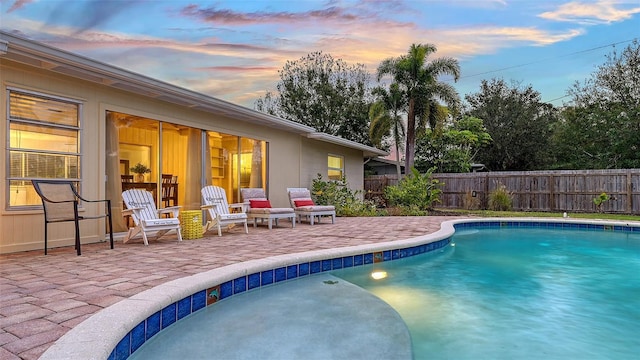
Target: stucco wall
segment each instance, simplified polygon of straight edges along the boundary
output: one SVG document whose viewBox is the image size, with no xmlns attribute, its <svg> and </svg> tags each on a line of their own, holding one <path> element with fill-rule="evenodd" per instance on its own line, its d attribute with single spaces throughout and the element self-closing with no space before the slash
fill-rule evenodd
<svg viewBox="0 0 640 360">
<path fill-rule="evenodd" d="M 345 170 L 349 183 L 357 189 L 361 189 L 363 184 L 362 153 L 356 150 L 304 138 L 297 134 L 263 126 L 259 126 L 227 117 L 203 112 L 153 99 L 47 71 L 19 64 L 0 58 L 0 80 L 2 91 L 0 97 L 0 139 L 7 140 L 6 100 L 6 86 L 74 99 L 83 100 L 82 135 L 82 190 L 88 198 L 105 198 L 105 114 L 107 110 L 122 112 L 207 130 L 212 130 L 267 141 L 269 145 L 268 152 L 268 184 L 269 196 L 274 206 L 288 206 L 286 187 L 310 187 L 312 179 L 320 172 L 326 179 L 328 153 L 345 156 Z M 0 199 L 3 205 L 0 211 L 0 253 L 6 253 L 43 248 L 44 232 L 44 222 L 41 210 L 8 210 L 7 186 L 1 186 Z M 73 245 L 73 223 L 51 224 L 49 230 L 49 247 Z M 104 238 L 104 221 L 81 221 L 82 243 L 95 242 Z M 1 178 L 6 180 L 6 149 L 3 145 L 0 160 Z M 87 213 L 98 212 L 95 208 L 86 208 Z"/>
<path fill-rule="evenodd" d="M 303 144 L 301 155 L 302 162 L 300 170 L 300 181 L 301 187 L 311 188 L 313 179 L 317 178 L 318 173 L 322 175 L 322 179 L 328 181 L 328 171 L 327 158 L 329 154 L 336 155 L 344 157 L 344 165 L 345 177 L 349 186 L 353 190 L 362 190 L 364 182 L 363 165 L 364 163 L 362 153 L 354 149 L 347 148 L 334 144 L 308 139 Z"/>
</svg>

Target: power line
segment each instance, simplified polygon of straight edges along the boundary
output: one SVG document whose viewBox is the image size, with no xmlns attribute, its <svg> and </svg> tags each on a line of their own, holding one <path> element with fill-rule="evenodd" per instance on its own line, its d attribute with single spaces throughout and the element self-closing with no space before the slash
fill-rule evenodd
<svg viewBox="0 0 640 360">
<path fill-rule="evenodd" d="M 470 75 L 460 77 L 460 79 L 464 79 L 498 72 L 526 66 L 538 63 L 561 58 L 575 55 L 593 51 L 608 47 L 626 43 L 634 41 L 639 38 L 634 38 L 632 39 L 626 40 L 608 44 L 567 54 L 543 59 L 530 62 L 489 71 Z M 454 80 L 453 79 L 442 80 L 450 82 Z"/>
<path fill-rule="evenodd" d="M 551 102 L 565 98 L 572 96 L 570 95 L 565 95 L 560 97 L 559 97 L 546 101 L 542 101 L 546 103 L 551 103 Z"/>
</svg>

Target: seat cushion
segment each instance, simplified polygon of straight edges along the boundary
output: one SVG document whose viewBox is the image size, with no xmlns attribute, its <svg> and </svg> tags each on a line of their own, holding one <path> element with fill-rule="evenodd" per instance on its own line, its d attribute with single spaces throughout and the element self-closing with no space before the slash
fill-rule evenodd
<svg viewBox="0 0 640 360">
<path fill-rule="evenodd" d="M 180 223 L 179 219 L 177 218 L 160 218 L 158 219 L 143 219 L 144 225 L 147 227 L 160 226 L 179 225 Z"/>
<path fill-rule="evenodd" d="M 230 213 L 228 214 L 221 214 L 219 215 L 221 220 L 240 220 L 248 218 L 246 217 L 248 216 L 244 213 Z"/>
<path fill-rule="evenodd" d="M 329 205 L 316 205 L 312 206 L 307 206 L 297 207 L 296 210 L 301 211 L 310 212 L 331 211 L 335 211 L 335 206 Z"/>
<path fill-rule="evenodd" d="M 279 214 L 294 213 L 294 210 L 291 208 L 252 208 L 248 210 L 249 215 L 250 214 Z"/>
</svg>

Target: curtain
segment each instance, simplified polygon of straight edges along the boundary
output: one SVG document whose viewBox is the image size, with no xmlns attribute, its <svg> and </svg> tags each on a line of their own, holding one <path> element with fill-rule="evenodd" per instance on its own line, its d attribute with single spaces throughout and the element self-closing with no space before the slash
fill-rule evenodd
<svg viewBox="0 0 640 360">
<path fill-rule="evenodd" d="M 106 173 L 107 177 L 106 190 L 106 195 L 107 199 L 111 200 L 111 209 L 113 217 L 112 221 L 114 232 L 122 232 L 127 231 L 127 227 L 123 218 L 121 215 L 123 210 L 122 187 L 120 175 L 119 140 L 119 132 L 117 122 L 117 115 L 111 112 L 107 112 L 106 119 Z"/>
<path fill-rule="evenodd" d="M 263 188 L 262 171 L 262 141 L 256 140 L 251 140 L 252 144 L 252 157 L 250 179 L 250 188 Z"/>
<path fill-rule="evenodd" d="M 184 210 L 200 210 L 201 187 L 202 161 L 202 131 L 198 129 L 189 128 L 187 132 L 187 147 L 186 168 L 187 172 L 185 188 Z"/>
<path fill-rule="evenodd" d="M 212 176 L 213 176 L 212 172 L 211 149 L 212 145 L 210 143 L 209 135 L 206 133 L 204 133 L 203 143 L 205 144 L 204 148 L 203 171 L 203 186 L 212 185 Z"/>
</svg>

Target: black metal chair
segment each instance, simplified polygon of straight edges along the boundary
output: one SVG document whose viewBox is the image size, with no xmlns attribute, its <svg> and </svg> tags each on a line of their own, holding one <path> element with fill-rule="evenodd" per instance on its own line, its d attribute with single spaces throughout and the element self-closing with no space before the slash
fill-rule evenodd
<svg viewBox="0 0 640 360">
<path fill-rule="evenodd" d="M 80 220 L 107 218 L 108 222 L 110 238 L 110 248 L 114 249 L 114 243 L 111 212 L 111 205 L 110 200 L 89 200 L 81 197 L 78 193 L 73 181 L 39 180 L 32 180 L 32 184 L 42 201 L 44 211 L 45 223 L 45 234 L 44 253 L 47 254 L 48 228 L 49 223 L 74 221 L 75 225 L 75 247 L 78 256 L 81 255 L 81 250 L 79 224 Z M 91 203 L 92 202 L 104 202 L 106 205 L 105 213 L 93 216 L 84 216 L 79 214 L 78 209 L 80 201 Z"/>
</svg>

